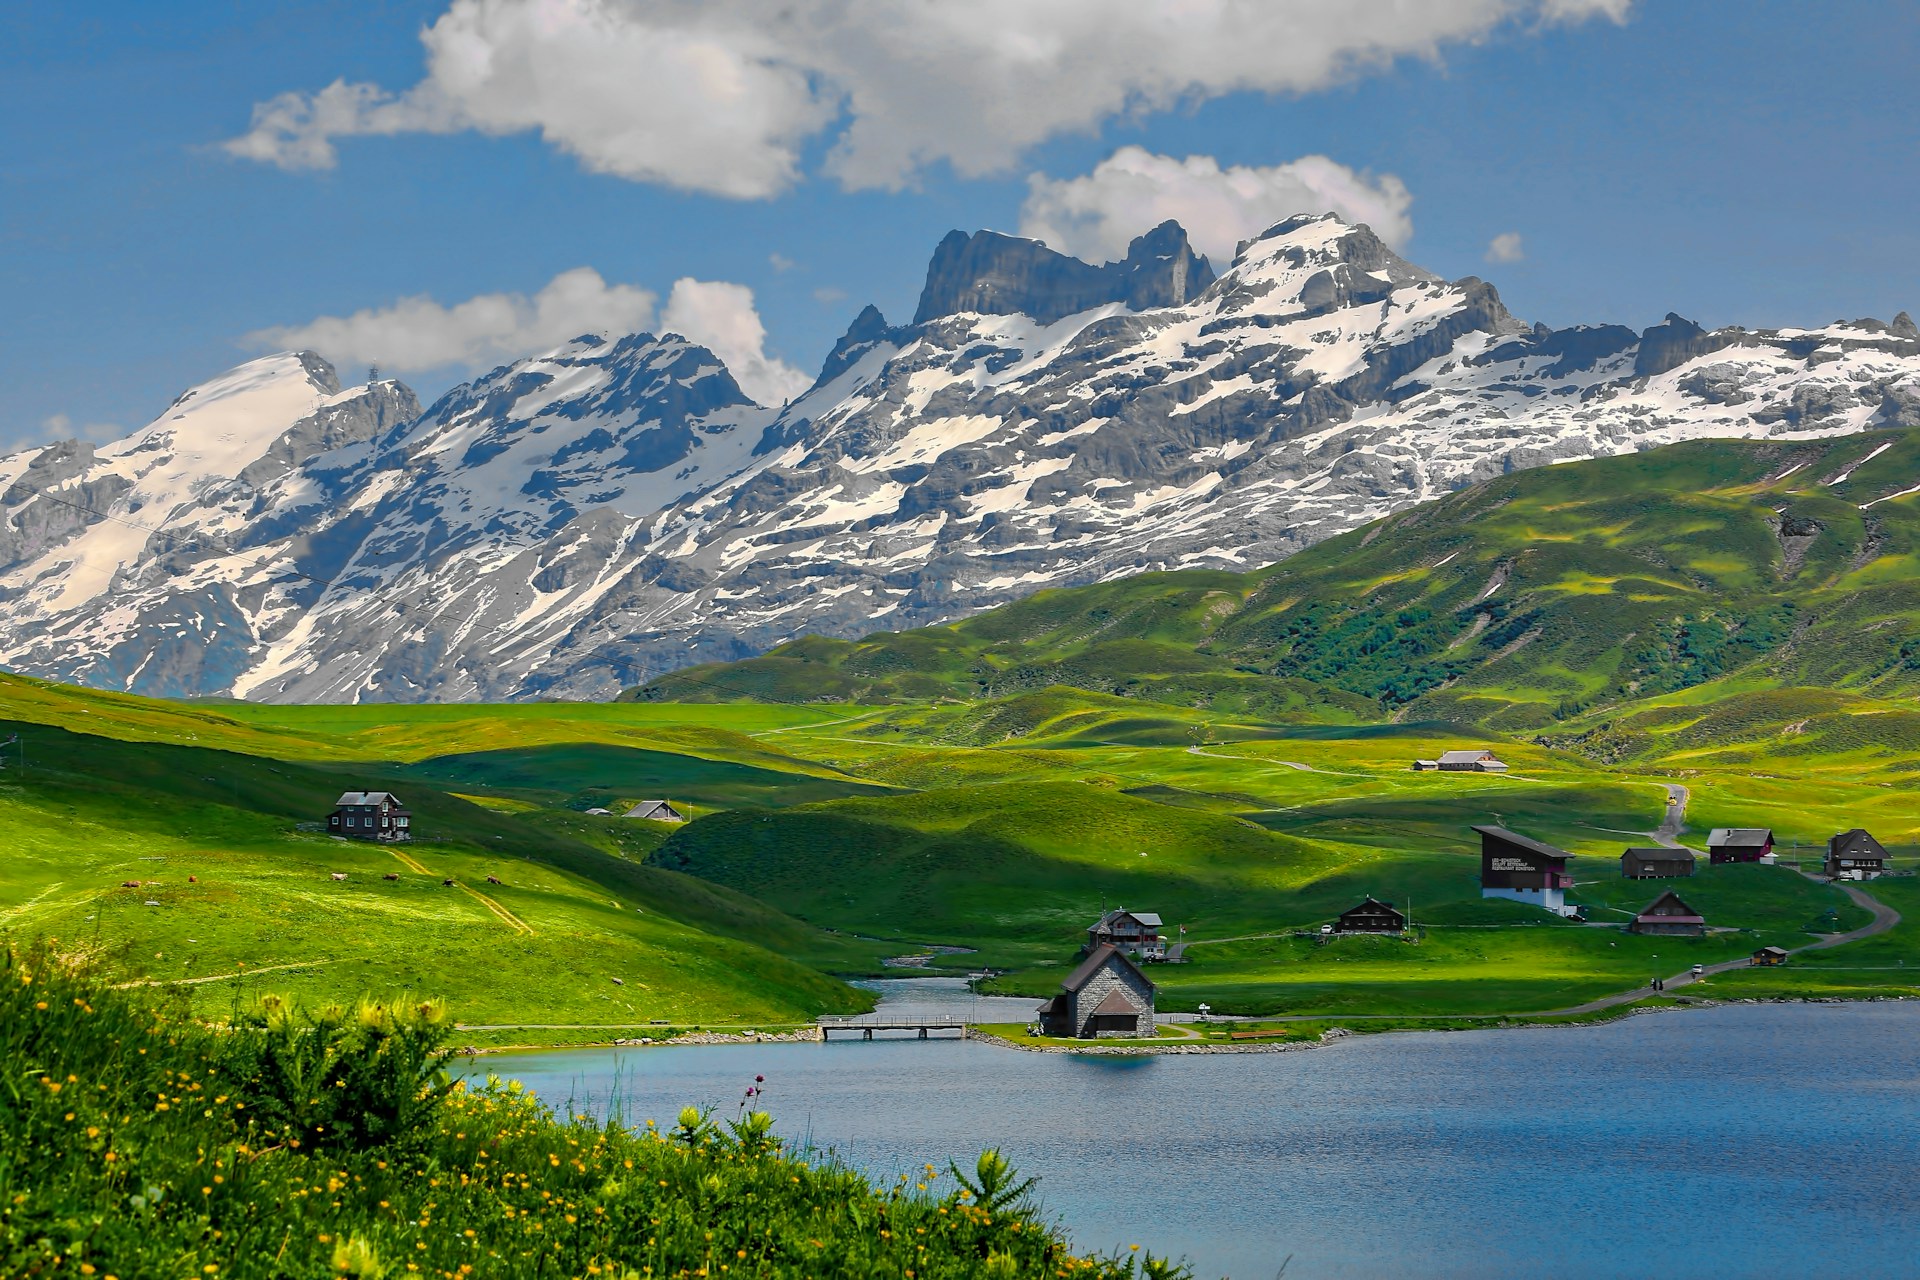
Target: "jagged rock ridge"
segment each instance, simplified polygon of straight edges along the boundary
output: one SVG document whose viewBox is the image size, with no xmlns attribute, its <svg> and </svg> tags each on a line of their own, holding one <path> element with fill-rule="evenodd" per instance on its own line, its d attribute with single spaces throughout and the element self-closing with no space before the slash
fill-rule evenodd
<svg viewBox="0 0 1920 1280">
<path fill-rule="evenodd" d="M 1012 236 L 952 234 L 937 249 L 913 324 L 895 326 L 869 306 L 832 350 L 813 389 L 779 412 L 751 404 L 714 354 L 675 336 L 585 337 L 457 388 L 423 413 L 395 382 L 342 390 L 323 361 L 295 354 L 263 358 L 194 390 L 145 430 L 96 452 L 72 442 L 0 459 L 0 661 L 18 670 L 140 692 L 326 701 L 601 696 L 688 662 L 744 657 L 806 630 L 849 636 L 946 620 L 1039 590 L 1155 568 L 1257 566 L 1400 507 L 1504 471 L 1702 436 L 1813 436 L 1920 423 L 1920 334 L 1907 316 L 1782 331 L 1704 330 L 1676 316 L 1641 333 L 1616 325 L 1550 330 L 1514 319 L 1483 280 L 1446 281 L 1401 259 L 1367 229 L 1329 217 L 1290 219 L 1245 245 L 1218 279 L 1173 223 L 1138 238 L 1123 261 L 1094 267 Z"/>
</svg>

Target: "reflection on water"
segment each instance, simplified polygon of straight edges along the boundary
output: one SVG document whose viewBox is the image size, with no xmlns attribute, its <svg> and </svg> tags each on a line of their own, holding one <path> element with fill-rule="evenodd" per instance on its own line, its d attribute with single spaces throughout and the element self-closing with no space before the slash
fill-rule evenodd
<svg viewBox="0 0 1920 1280">
<path fill-rule="evenodd" d="M 1203 1275 L 1269 1278 L 1289 1254 L 1288 1276 L 1911 1276 L 1920 1252 L 1920 1116 L 1911 1105 L 1920 1070 L 1920 1007 L 1881 1004 L 1854 1006 L 1744 1006 L 1635 1018 L 1613 1026 L 1359 1037 L 1311 1053 L 1132 1057 L 1023 1053 L 951 1039 L 552 1053 L 483 1059 L 475 1068 L 521 1079 L 552 1103 L 668 1120 L 690 1100 L 731 1110 L 755 1073 L 767 1076 L 766 1104 L 787 1134 L 833 1151 L 879 1178 L 997 1145 L 1042 1182 L 1046 1203 L 1086 1249 L 1141 1243 L 1188 1254 Z M 957 980 L 903 980 L 889 999 L 948 1010 L 974 999 Z"/>
</svg>

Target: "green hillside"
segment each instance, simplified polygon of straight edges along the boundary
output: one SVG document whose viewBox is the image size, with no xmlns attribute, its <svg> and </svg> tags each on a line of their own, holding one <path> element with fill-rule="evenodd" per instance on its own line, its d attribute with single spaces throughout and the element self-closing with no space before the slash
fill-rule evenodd
<svg viewBox="0 0 1920 1280">
<path fill-rule="evenodd" d="M 1163 573 L 1037 596 L 949 626 L 843 642 L 806 637 L 748 662 L 694 668 L 657 680 L 629 695 L 642 701 L 991 699 L 1060 686 L 1289 725 L 1395 719 L 1454 722 L 1514 735 L 1556 731 L 1575 721 L 1571 743 L 1623 758 L 1670 746 L 1675 732 L 1698 721 L 1662 698 L 1707 687 L 1747 699 L 1730 713 L 1750 735 L 1805 721 L 1803 754 L 1821 754 L 1860 701 L 1904 697 L 1920 687 L 1920 497 L 1906 493 L 1920 467 L 1920 433 L 1902 431 L 1795 442 L 1706 441 L 1502 476 L 1324 543 L 1264 571 Z M 1919 719 L 1883 722 L 1869 737 L 1920 738 Z M 1710 724 L 1693 737 L 1729 741 Z"/>
</svg>

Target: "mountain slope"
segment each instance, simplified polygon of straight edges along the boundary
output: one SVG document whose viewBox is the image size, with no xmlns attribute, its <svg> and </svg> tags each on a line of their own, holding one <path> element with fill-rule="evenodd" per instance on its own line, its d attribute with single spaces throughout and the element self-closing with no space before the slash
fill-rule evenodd
<svg viewBox="0 0 1920 1280">
<path fill-rule="evenodd" d="M 936 250 L 913 324 L 896 327 L 869 307 L 832 350 L 813 389 L 778 411 L 751 404 L 713 353 L 673 335 L 583 340 L 494 371 L 414 417 L 410 393 L 390 382 L 343 392 L 313 356 L 269 356 L 197 390 L 154 426 L 96 455 L 74 443 L 1 460 L 0 664 L 112 688 L 292 701 L 401 701 L 606 696 L 697 659 L 743 659 L 804 633 L 843 636 L 950 621 L 1041 590 L 1175 568 L 1246 571 L 1458 487 L 1539 465 L 1712 436 L 1798 441 L 1920 423 L 1920 332 L 1905 315 L 1804 330 L 1706 332 L 1675 316 L 1641 333 L 1618 326 L 1529 329 L 1482 280 L 1444 281 L 1394 255 L 1372 232 L 1329 216 L 1292 218 L 1245 245 L 1218 278 L 1171 222 L 1137 239 L 1123 261 L 1098 267 L 995 232 L 950 235 Z M 191 460 L 148 481 L 159 458 Z"/>
<path fill-rule="evenodd" d="M 1752 695 L 1744 719 L 1770 725 L 1895 697 L 1920 691 L 1920 431 L 1899 431 L 1815 441 L 1702 441 L 1502 476 L 1341 536 L 1252 575 L 1190 570 L 1042 594 L 952 625 L 852 641 L 806 638 L 751 661 L 693 668 L 652 681 L 635 695 L 650 699 L 905 700 L 1008 698 L 1059 685 L 1283 721 L 1361 720 L 1386 714 L 1529 734 L 1572 720 L 1571 732 L 1599 735 L 1608 710 L 1697 689 L 1700 698 Z M 1707 714 L 1665 707 L 1644 729 L 1679 727 Z M 1813 699 L 1761 692 L 1812 686 L 1834 691 Z M 1912 734 L 1899 716 L 1881 725 L 1904 740 Z"/>
</svg>

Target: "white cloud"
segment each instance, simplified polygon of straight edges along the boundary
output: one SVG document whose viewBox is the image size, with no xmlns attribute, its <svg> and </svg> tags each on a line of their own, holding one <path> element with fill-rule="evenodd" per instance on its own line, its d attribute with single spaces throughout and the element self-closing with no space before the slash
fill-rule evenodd
<svg viewBox="0 0 1920 1280">
<path fill-rule="evenodd" d="M 793 269 L 798 265 L 794 260 L 778 252 L 771 252 L 768 259 L 769 264 L 776 273 L 784 273 Z"/>
<path fill-rule="evenodd" d="M 740 284 L 701 281 L 686 276 L 674 282 L 661 318 L 661 327 L 707 347 L 720 357 L 745 393 L 763 405 L 778 405 L 801 394 L 813 382 L 809 376 L 765 352 L 765 331 L 750 288 Z"/>
<path fill-rule="evenodd" d="M 532 298 L 520 293 L 485 293 L 447 307 L 426 296 L 407 297 L 385 307 L 358 311 L 349 316 L 321 316 L 304 325 L 266 328 L 244 335 L 243 344 L 262 349 L 312 349 L 340 364 L 378 364 L 390 372 L 409 373 L 455 366 L 478 369 L 558 345 L 585 332 L 626 334 L 649 328 L 657 299 L 653 292 L 627 284 L 609 284 L 593 268 L 581 267 L 558 274 Z"/>
<path fill-rule="evenodd" d="M 288 93 L 256 106 L 250 131 L 225 145 L 230 154 L 294 168 L 326 168 L 337 162 L 333 140 L 353 135 L 474 129 L 494 136 L 533 131 L 595 171 L 733 197 L 769 197 L 799 179 L 802 147 L 830 133 L 829 169 L 849 188 L 898 188 L 941 160 L 968 177 L 1006 170 L 1032 145 L 1063 133 L 1091 132 L 1117 116 L 1138 116 L 1236 92 L 1305 93 L 1386 68 L 1401 58 L 1437 58 L 1448 44 L 1475 41 L 1508 22 L 1531 28 L 1625 16 L 1631 0 L 1140 0 L 973 0 L 966 4 L 831 0 L 777 6 L 751 0 L 457 0 L 422 33 L 427 74 L 398 95 L 370 84 L 336 83 L 314 94 Z"/>
<path fill-rule="evenodd" d="M 107 422 L 78 423 L 68 414 L 60 412 L 45 418 L 39 425 L 38 432 L 30 432 L 24 443 L 48 443 L 56 441 L 74 439 L 94 444 L 102 444 L 121 438 L 127 431 L 118 424 Z"/>
<path fill-rule="evenodd" d="M 1211 156 L 1190 156 L 1181 160 L 1129 146 L 1117 151 L 1086 176 L 1064 180 L 1032 174 L 1020 224 L 1021 235 L 1043 240 L 1058 249 L 1096 262 L 1120 258 L 1132 238 L 1170 218 L 1180 221 L 1198 250 L 1207 255 L 1218 269 L 1231 260 L 1236 245 L 1294 214 L 1335 212 L 1350 221 L 1364 222 L 1392 246 L 1403 246 L 1413 231 L 1408 211 L 1413 199 L 1403 183 L 1391 174 L 1373 178 L 1322 156 L 1308 156 L 1288 163 L 1262 167 L 1222 167 Z"/>
<path fill-rule="evenodd" d="M 1510 231 L 1496 235 L 1489 244 L 1484 257 L 1489 263 L 1504 264 L 1514 263 L 1524 260 L 1525 254 L 1521 233 Z"/>
</svg>

